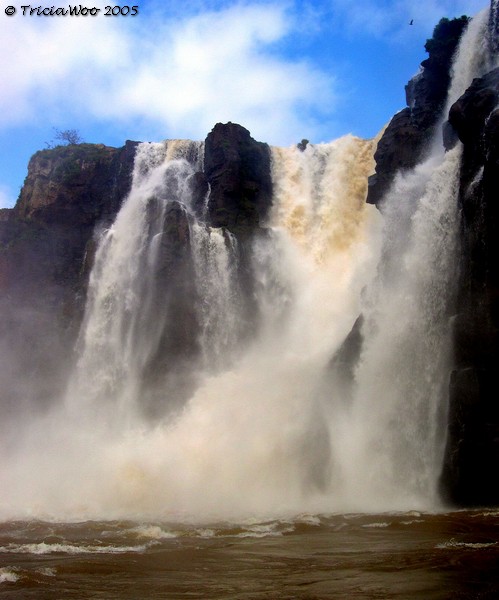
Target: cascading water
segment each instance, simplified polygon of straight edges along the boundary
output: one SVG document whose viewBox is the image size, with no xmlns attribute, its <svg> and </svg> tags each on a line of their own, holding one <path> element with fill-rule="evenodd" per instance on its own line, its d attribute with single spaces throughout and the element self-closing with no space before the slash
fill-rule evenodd
<svg viewBox="0 0 499 600">
<path fill-rule="evenodd" d="M 201 519 L 296 512 L 314 508 L 316 500 L 328 496 L 329 432 L 324 420 L 323 374 L 333 348 L 341 343 L 359 310 L 359 294 L 375 261 L 370 235 L 380 217 L 374 208 L 365 204 L 367 177 L 373 168 L 373 144 L 350 136 L 329 144 L 309 147 L 304 153 L 295 148 L 273 150 L 274 206 L 266 233 L 255 237 L 249 248 L 255 303 L 252 335 L 248 335 L 242 285 L 238 273 L 238 240 L 229 232 L 205 226 L 202 211 L 193 206 L 188 180 L 199 167 L 195 157 L 203 154 L 201 146 L 179 141 L 139 145 L 131 192 L 110 230 L 102 232 L 91 275 L 86 312 L 79 342 L 79 359 L 67 393 L 65 411 L 58 408 L 26 435 L 43 452 L 19 457 L 19 464 L 7 474 L 4 489 L 10 489 L 10 508 L 32 505 L 21 482 L 31 480 L 31 490 L 36 489 L 36 512 L 67 518 L 84 515 L 96 518 L 130 515 L 165 516 L 186 515 Z M 186 368 L 167 344 L 180 313 L 169 297 L 180 298 L 195 331 L 194 340 L 176 337 L 188 346 L 187 387 L 178 399 L 178 371 Z M 53 482 L 58 481 L 58 493 L 54 493 Z M 292 188 L 298 182 L 300 193 Z"/>
<path fill-rule="evenodd" d="M 461 145 L 445 154 L 438 138 L 431 143 L 429 156 L 411 172 L 398 175 L 383 203 L 384 226 L 382 258 L 377 279 L 364 296 L 363 350 L 356 370 L 352 404 L 342 410 L 335 402 L 333 412 L 338 415 L 332 436 L 338 468 L 335 478 L 348 506 L 355 497 L 368 499 L 372 507 L 437 505 L 436 484 L 441 468 L 445 437 L 445 401 L 450 369 L 450 344 L 452 305 L 457 277 L 457 235 L 458 223 L 457 204 Z M 465 90 L 472 79 L 490 68 L 486 32 L 488 11 L 484 11 L 472 21 L 464 34 L 453 64 L 453 77 L 443 115 L 447 114 L 451 105 Z M 359 508 L 365 507 L 361 500 Z"/>
<path fill-rule="evenodd" d="M 102 232 L 90 280 L 86 311 L 79 341 L 79 358 L 63 405 L 27 428 L 17 448 L 9 450 L 8 466 L 2 470 L 0 486 L 9 492 L 1 507 L 1 516 L 56 515 L 58 519 L 131 517 L 213 519 L 273 516 L 308 511 L 380 510 L 436 507 L 435 490 L 445 438 L 445 392 L 449 369 L 449 332 L 456 267 L 456 199 L 461 148 L 443 154 L 434 143 L 428 158 L 411 172 L 399 175 L 384 202 L 383 217 L 365 201 L 368 174 L 372 173 L 374 143 L 347 136 L 328 144 L 272 149 L 273 207 L 264 234 L 255 235 L 249 247 L 254 311 L 249 315 L 239 271 L 240 250 L 237 235 L 205 225 L 206 206 L 194 206 L 191 181 L 203 160 L 203 144 L 181 141 L 138 146 L 131 192 L 110 230 Z M 483 13 L 468 27 L 456 59 L 450 101 L 457 97 L 478 73 L 484 56 L 478 49 L 487 15 Z M 338 381 L 332 360 L 361 312 L 363 345 L 348 390 Z"/>
<path fill-rule="evenodd" d="M 411 172 L 399 175 L 384 200 L 382 210 L 384 217 L 383 247 L 378 279 L 365 295 L 363 336 L 364 345 L 355 376 L 354 399 L 335 429 L 335 451 L 338 455 L 340 489 L 347 499 L 368 497 L 371 505 L 381 509 L 387 505 L 414 506 L 438 503 L 436 485 L 441 467 L 445 438 L 445 401 L 450 369 L 450 344 L 452 305 L 457 277 L 457 200 L 461 145 L 445 154 L 438 138 L 431 143 L 429 157 Z M 447 114 L 451 105 L 465 90 L 472 79 L 490 68 L 486 32 L 488 11 L 484 11 L 472 21 L 464 34 L 453 64 L 453 77 L 443 115 Z M 336 404 L 333 411 L 342 413 Z"/>
<path fill-rule="evenodd" d="M 238 262 L 237 241 L 230 232 L 207 227 L 196 222 L 191 229 L 196 280 L 201 300 L 200 324 L 201 330 L 200 339 L 203 356 L 203 362 L 207 367 L 218 368 L 226 366 L 241 334 L 240 317 L 238 306 L 241 292 L 238 285 L 237 276 Z"/>
<path fill-rule="evenodd" d="M 190 200 L 189 178 L 202 162 L 202 144 L 174 139 L 164 144 L 142 144 L 137 150 L 132 191 L 111 228 L 102 234 L 90 280 L 86 312 L 80 340 L 81 354 L 67 398 L 78 414 L 83 404 L 88 403 L 105 408 L 111 406 L 116 419 L 118 413 L 123 419 L 134 418 L 139 394 L 143 393 L 142 385 L 148 366 L 153 363 L 169 325 L 171 302 L 166 298 L 161 271 L 169 268 L 162 260 L 162 249 L 168 242 L 168 210 L 172 207 L 187 215 L 191 209 Z"/>
</svg>

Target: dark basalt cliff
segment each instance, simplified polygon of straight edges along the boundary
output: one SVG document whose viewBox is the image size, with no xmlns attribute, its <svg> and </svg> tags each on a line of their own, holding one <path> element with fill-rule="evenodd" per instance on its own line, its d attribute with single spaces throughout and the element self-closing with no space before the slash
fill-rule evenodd
<svg viewBox="0 0 499 600">
<path fill-rule="evenodd" d="M 457 312 L 454 322 L 455 367 L 450 382 L 449 434 L 442 481 L 443 491 L 448 499 L 460 505 L 483 505 L 499 503 L 499 481 L 496 475 L 499 465 L 499 382 L 497 375 L 499 360 L 499 112 L 499 69 L 495 69 L 482 78 L 474 80 L 469 89 L 450 109 L 449 121 L 463 144 L 463 155 L 459 199 L 461 211 L 461 268 Z"/>
<path fill-rule="evenodd" d="M 266 216 L 271 202 L 272 187 L 270 171 L 270 150 L 266 143 L 255 142 L 246 129 L 231 122 L 225 125 L 218 123 L 206 138 L 205 147 L 204 170 L 211 189 L 208 205 L 208 216 L 210 225 L 217 227 L 226 227 L 234 233 L 248 227 L 252 228 L 258 226 Z"/>
<path fill-rule="evenodd" d="M 129 191 L 136 143 L 128 141 L 125 146 L 119 149 L 98 145 L 85 144 L 68 146 L 37 152 L 30 161 L 27 176 L 15 208 L 3 210 L 0 222 L 0 283 L 4 294 L 13 294 L 17 297 L 41 300 L 35 291 L 44 289 L 45 300 L 47 289 L 58 288 L 62 295 L 51 303 L 55 309 L 66 294 L 73 295 L 81 291 L 83 269 L 86 256 L 91 249 L 91 242 L 97 223 L 110 223 L 118 211 L 122 198 Z"/>
<path fill-rule="evenodd" d="M 70 357 L 83 308 L 89 256 L 92 252 L 95 227 L 100 223 L 109 223 L 116 214 L 122 198 L 129 190 L 136 143 L 129 142 L 121 149 L 89 144 L 75 145 L 37 152 L 30 160 L 27 177 L 15 208 L 2 210 L 0 217 L 0 308 L 2 315 L 0 326 L 0 349 L 3 359 L 1 368 L 6 380 L 20 382 L 16 389 L 3 389 L 6 404 L 15 404 L 22 398 L 28 400 L 31 379 L 37 382 L 37 397 L 42 400 L 52 398 L 63 381 L 62 374 Z"/>
<path fill-rule="evenodd" d="M 238 239 L 238 275 L 241 292 L 239 302 L 242 306 L 242 313 L 246 315 L 245 322 L 242 326 L 241 335 L 250 335 L 257 309 L 254 290 L 255 280 L 251 258 L 252 248 L 252 238 L 256 235 L 267 235 L 264 224 L 272 203 L 271 155 L 269 146 L 265 143 L 255 141 L 244 127 L 230 122 L 226 124 L 217 123 L 205 140 L 204 171 L 210 190 L 207 215 L 207 224 L 213 227 L 223 227 Z"/>
<path fill-rule="evenodd" d="M 442 19 L 433 32 L 433 37 L 426 42 L 425 47 L 430 57 L 422 62 L 420 72 L 406 85 L 406 99 L 408 107 L 402 110 L 392 118 L 378 144 L 375 155 L 376 167 L 375 174 L 369 178 L 369 184 L 367 202 L 378 206 L 398 171 L 411 169 L 419 162 L 429 141 L 434 135 L 437 122 L 445 101 L 450 79 L 450 66 L 461 35 L 469 20 L 465 16 L 454 20 Z"/>
</svg>

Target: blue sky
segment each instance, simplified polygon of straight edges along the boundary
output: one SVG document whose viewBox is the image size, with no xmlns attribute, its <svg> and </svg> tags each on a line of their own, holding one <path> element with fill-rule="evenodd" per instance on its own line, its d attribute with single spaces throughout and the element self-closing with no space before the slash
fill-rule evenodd
<svg viewBox="0 0 499 600">
<path fill-rule="evenodd" d="M 203 139 L 217 121 L 235 121 L 247 127 L 256 139 L 275 145 L 289 145 L 306 138 L 315 143 L 327 141 L 348 133 L 372 138 L 394 114 L 405 106 L 404 86 L 426 56 L 423 45 L 441 16 L 474 15 L 487 5 L 487 0 L 335 0 L 267 2 L 136 0 L 138 16 L 104 17 L 105 2 L 82 2 L 83 6 L 103 8 L 96 17 L 22 16 L 22 2 L 4 0 L 0 14 L 0 206 L 13 206 L 26 175 L 29 157 L 54 139 L 54 130 L 77 129 L 84 141 L 120 147 L 126 139 L 154 141 L 170 138 Z M 66 7 L 74 3 L 53 1 L 30 6 Z M 3 12 L 6 5 L 16 6 L 17 14 L 9 17 Z"/>
</svg>

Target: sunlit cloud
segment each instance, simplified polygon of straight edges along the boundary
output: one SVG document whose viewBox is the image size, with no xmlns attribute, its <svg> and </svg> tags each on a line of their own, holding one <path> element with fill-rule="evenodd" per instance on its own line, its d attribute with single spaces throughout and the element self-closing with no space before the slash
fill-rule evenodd
<svg viewBox="0 0 499 600">
<path fill-rule="evenodd" d="M 100 18 L 86 19 L 30 19 L 19 16 L 0 20 L 0 52 L 10 60 L 3 71 L 4 84 L 0 90 L 0 127 L 42 118 L 56 120 L 69 115 L 126 122 L 137 120 L 152 123 L 164 131 L 174 130 L 178 136 L 195 137 L 204 136 L 217 120 L 240 122 L 265 139 L 281 143 L 292 136 L 313 134 L 318 113 L 331 111 L 334 101 L 334 79 L 305 61 L 287 58 L 276 51 L 276 45 L 293 31 L 293 21 L 281 5 L 237 5 L 220 10 L 202 13 L 187 18 L 173 17 L 157 26 L 145 19 L 134 23 Z"/>
</svg>

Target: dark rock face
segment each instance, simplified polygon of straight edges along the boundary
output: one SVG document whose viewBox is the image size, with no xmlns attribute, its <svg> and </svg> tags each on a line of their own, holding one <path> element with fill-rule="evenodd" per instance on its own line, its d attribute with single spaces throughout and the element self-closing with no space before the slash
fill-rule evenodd
<svg viewBox="0 0 499 600">
<path fill-rule="evenodd" d="M 189 178 L 188 183 L 190 191 L 192 195 L 192 206 L 197 218 L 201 220 L 205 217 L 207 199 L 208 201 L 209 186 L 208 182 L 203 172 L 196 172 Z"/>
<path fill-rule="evenodd" d="M 496 108 L 499 98 L 499 68 L 480 79 L 476 79 L 462 97 L 450 108 L 449 121 L 464 145 L 459 198 L 461 210 L 461 269 L 457 313 L 454 326 L 455 369 L 451 379 L 449 399 L 449 433 L 442 479 L 443 494 L 448 500 L 458 505 L 482 505 L 499 503 L 499 483 L 495 474 L 499 466 L 499 382 L 497 376 L 499 357 L 499 208 L 497 200 L 499 185 L 499 112 Z"/>
<path fill-rule="evenodd" d="M 164 401 L 167 397 L 171 403 L 179 404 L 189 396 L 194 384 L 189 367 L 199 351 L 197 334 L 199 330 L 198 315 L 195 308 L 197 302 L 194 266 L 192 259 L 189 223 L 189 216 L 185 208 L 177 202 L 171 202 L 167 206 L 164 214 L 158 249 L 158 268 L 152 293 L 152 307 L 144 313 L 146 320 L 139 323 L 143 335 L 149 336 L 154 331 L 159 332 L 157 347 L 144 366 L 142 387 L 143 391 L 143 412 L 152 418 L 159 416 L 164 409 Z"/>
<path fill-rule="evenodd" d="M 466 155 L 465 166 L 470 166 L 483 165 L 486 159 L 486 152 L 491 150 L 482 139 L 486 122 L 498 102 L 499 96 L 498 90 L 499 86 L 499 69 L 495 69 L 482 78 L 474 80 L 466 92 L 451 107 L 449 113 L 449 122 L 464 145 L 464 150 Z M 470 176 L 465 173 L 465 177 Z"/>
<path fill-rule="evenodd" d="M 101 145 L 85 144 L 62 146 L 49 150 L 39 151 L 32 157 L 28 166 L 28 175 L 25 181 L 17 204 L 14 210 L 19 218 L 38 222 L 88 226 L 93 227 L 97 220 L 105 218 L 112 220 L 130 187 L 136 142 L 127 142 L 123 148 L 118 149 Z"/>
<path fill-rule="evenodd" d="M 2 354 L 5 358 L 2 367 L 10 371 L 3 381 L 22 381 L 22 389 L 4 389 L 8 403 L 15 404 L 22 396 L 27 398 L 30 378 L 37 383 L 37 397 L 48 401 L 64 383 L 62 373 L 71 356 L 72 347 L 82 314 L 88 269 L 85 259 L 91 251 L 94 229 L 98 222 L 107 222 L 113 218 L 130 186 L 136 143 L 129 142 L 121 149 L 86 144 L 62 147 L 36 153 L 30 161 L 26 180 L 15 208 L 2 211 L 0 222 L 0 302 L 3 317 L 0 334 L 0 344 L 5 350 Z"/>
<path fill-rule="evenodd" d="M 364 322 L 364 316 L 361 314 L 356 320 L 352 328 L 340 347 L 329 362 L 328 368 L 329 374 L 345 399 L 349 399 L 355 379 L 355 369 L 359 361 L 363 345 L 363 339 L 362 329 Z"/>
<path fill-rule="evenodd" d="M 109 223 L 113 219 L 130 187 L 136 142 L 128 142 L 125 146 L 119 149 L 87 144 L 68 146 L 38 152 L 32 158 L 28 167 L 28 174 L 15 208 L 9 210 L 7 219 L 0 221 L 0 258 L 6 266 L 2 279 L 2 291 L 7 294 L 14 293 L 22 294 L 23 290 L 36 297 L 36 289 L 54 285 L 70 293 L 79 292 L 84 284 L 81 277 L 86 252 L 97 222 Z"/>
<path fill-rule="evenodd" d="M 414 125 L 419 129 L 425 129 L 432 126 L 442 109 L 445 101 L 450 83 L 450 70 L 453 57 L 462 34 L 469 21 L 468 17 L 463 16 L 453 20 L 443 19 L 437 24 L 433 33 L 433 37 L 426 42 L 425 49 L 430 56 L 421 63 L 422 72 L 412 79 L 406 87 L 406 95 L 407 103 L 411 110 L 411 114 Z"/>
<path fill-rule="evenodd" d="M 224 124 L 218 123 L 206 138 L 204 164 L 205 175 L 211 188 L 208 206 L 208 222 L 215 227 L 225 227 L 234 232 L 258 227 L 266 215 L 271 204 L 272 187 L 270 165 L 270 150 L 266 144 L 255 141 L 247 130 L 239 125 L 230 123 Z"/>
<path fill-rule="evenodd" d="M 432 127 L 421 130 L 414 125 L 410 108 L 405 108 L 394 116 L 387 127 L 379 142 L 374 156 L 376 163 L 376 173 L 369 177 L 367 202 L 380 208 L 382 199 L 389 188 L 396 173 L 400 170 L 413 168 L 418 164 L 425 144 L 432 136 L 434 131 Z"/>
<path fill-rule="evenodd" d="M 420 72 L 406 85 L 406 99 L 408 107 L 396 114 L 390 122 L 380 140 L 374 157 L 376 162 L 376 173 L 369 178 L 369 184 L 367 202 L 379 206 L 397 171 L 415 167 L 421 159 L 428 141 L 433 137 L 446 96 L 450 78 L 449 72 L 453 56 L 462 33 L 468 22 L 467 16 L 452 20 L 442 19 L 433 32 L 433 38 L 427 41 L 425 48 L 429 54 L 429 58 L 422 62 Z"/>
<path fill-rule="evenodd" d="M 253 242 L 257 236 L 267 240 L 268 233 L 265 229 L 265 219 L 269 212 L 272 201 L 272 187 L 270 157 L 270 149 L 267 144 L 255 141 L 244 127 L 230 122 L 225 124 L 217 123 L 205 140 L 204 173 L 210 189 L 206 218 L 207 224 L 213 227 L 222 227 L 235 236 L 237 243 L 238 284 L 241 292 L 239 298 L 241 314 L 244 315 L 240 334 L 242 339 L 254 332 L 254 325 L 258 309 L 255 297 L 255 281 L 252 258 Z"/>
</svg>

